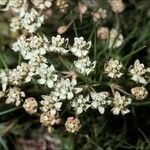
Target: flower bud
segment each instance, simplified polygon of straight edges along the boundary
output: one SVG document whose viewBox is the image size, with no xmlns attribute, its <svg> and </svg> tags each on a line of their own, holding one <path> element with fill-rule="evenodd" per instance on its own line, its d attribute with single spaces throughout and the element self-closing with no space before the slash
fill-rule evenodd
<svg viewBox="0 0 150 150">
<path fill-rule="evenodd" d="M 57 30 L 58 34 L 62 34 L 66 32 L 68 28 L 67 26 L 60 26 Z"/>
<path fill-rule="evenodd" d="M 98 27 L 97 33 L 97 37 L 103 39 L 104 40 L 108 38 L 109 38 L 109 29 L 106 27 L 100 27 L 99 29 Z"/>
<path fill-rule="evenodd" d="M 113 12 L 118 13 L 120 13 L 124 11 L 125 7 L 125 4 L 121 1 L 123 0 L 113 0 L 109 2 L 111 3 L 110 4 Z"/>
<path fill-rule="evenodd" d="M 31 98 L 27 98 L 24 103 L 23 106 L 23 107 L 26 111 L 27 112 L 30 114 L 33 114 L 37 112 L 38 103 L 37 102 L 33 97 L 29 97 Z"/>
<path fill-rule="evenodd" d="M 142 99 L 146 98 L 147 94 L 148 96 L 148 91 L 144 88 L 146 87 L 134 87 L 136 88 L 132 88 L 131 91 L 132 95 L 138 100 L 144 100 Z"/>
<path fill-rule="evenodd" d="M 74 133 L 78 131 L 80 129 L 81 125 L 80 124 L 80 120 L 78 118 L 70 117 L 68 118 L 67 119 L 67 120 L 65 124 L 65 127 L 67 131 Z"/>
</svg>

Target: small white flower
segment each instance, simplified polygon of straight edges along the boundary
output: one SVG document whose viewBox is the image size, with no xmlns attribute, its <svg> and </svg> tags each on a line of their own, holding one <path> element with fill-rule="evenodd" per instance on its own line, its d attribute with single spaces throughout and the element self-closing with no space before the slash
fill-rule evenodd
<svg viewBox="0 0 150 150">
<path fill-rule="evenodd" d="M 25 93 L 22 91 L 20 91 L 22 90 L 17 87 L 12 87 L 14 88 L 9 88 L 6 101 L 6 104 L 15 103 L 16 106 L 19 106 L 21 102 L 22 100 L 23 102 L 22 98 L 25 97 Z"/>
<path fill-rule="evenodd" d="M 124 74 L 120 71 L 123 67 L 122 63 L 117 60 L 111 59 L 109 61 L 105 63 L 104 68 L 105 73 L 107 73 L 107 76 L 115 79 L 118 78 L 119 78 Z"/>
<path fill-rule="evenodd" d="M 71 80 L 67 78 L 67 79 L 60 78 L 62 79 L 55 85 L 55 91 L 52 92 L 53 94 L 63 100 L 67 99 L 70 100 L 74 97 L 74 94 L 76 94 L 82 91 L 82 88 L 76 87 L 75 86 L 77 85 L 77 81 L 78 80 L 74 79 Z"/>
<path fill-rule="evenodd" d="M 48 8 L 50 8 L 52 4 L 52 0 L 32 0 L 32 2 L 34 5 L 36 7 L 42 10 Z"/>
<path fill-rule="evenodd" d="M 57 115 L 55 114 L 59 111 L 61 111 L 62 102 L 59 101 L 59 99 L 57 99 L 57 97 L 52 94 L 48 96 L 46 95 L 42 95 L 43 101 L 42 99 L 41 103 L 43 106 L 39 108 L 44 112 L 48 112 L 49 111 L 51 115 L 54 115 L 52 116 Z"/>
<path fill-rule="evenodd" d="M 66 48 L 68 44 L 68 39 L 63 38 L 59 35 L 58 34 L 55 38 L 54 35 L 51 39 L 51 44 L 49 48 L 50 53 L 51 52 L 54 52 L 64 54 L 68 53 L 68 50 Z"/>
<path fill-rule="evenodd" d="M 124 115 L 130 112 L 130 111 L 127 107 L 130 103 L 131 105 L 131 99 L 129 98 L 124 97 L 126 96 L 121 96 L 119 92 L 117 91 L 116 90 L 112 103 L 113 107 L 111 111 L 112 111 L 114 115 L 119 115 L 120 111 L 122 114 L 123 115 Z"/>
<path fill-rule="evenodd" d="M 19 86 L 23 83 L 26 82 L 26 78 L 30 77 L 28 75 L 28 74 L 30 71 L 30 66 L 26 63 L 21 63 L 21 65 L 17 66 L 15 69 L 11 70 L 8 71 L 8 74 L 9 84 L 17 86 Z"/>
<path fill-rule="evenodd" d="M 91 62 L 89 57 L 87 56 L 84 58 L 79 59 L 76 61 L 74 61 L 74 65 L 76 70 L 77 71 L 82 74 L 87 75 L 89 75 L 92 71 L 93 73 L 96 63 L 96 61 L 92 62 Z"/>
<path fill-rule="evenodd" d="M 19 30 L 20 28 L 21 30 L 21 20 L 17 17 L 13 17 L 11 20 L 10 27 L 11 31 L 15 32 Z"/>
<path fill-rule="evenodd" d="M 93 109 L 98 109 L 101 114 L 104 114 L 105 110 L 105 107 L 109 105 L 110 105 L 111 101 L 107 99 L 109 97 L 109 93 L 107 92 L 101 92 L 99 93 L 93 92 L 90 93 L 92 99 L 91 106 Z"/>
<path fill-rule="evenodd" d="M 81 114 L 82 112 L 87 110 L 90 106 L 89 95 L 84 98 L 83 95 L 79 95 L 78 97 L 74 99 L 71 103 L 71 105 L 74 109 L 75 110 L 77 115 Z"/>
<path fill-rule="evenodd" d="M 106 9 L 99 8 L 98 11 L 92 13 L 93 19 L 95 22 L 101 20 L 101 19 L 105 19 L 107 17 L 107 13 Z"/>
<path fill-rule="evenodd" d="M 53 65 L 50 66 L 50 67 L 46 64 L 40 64 L 40 65 L 37 69 L 36 74 L 37 74 L 42 78 L 38 79 L 38 83 L 42 85 L 45 84 L 50 88 L 52 88 L 54 86 L 54 82 L 57 81 L 58 75 L 54 73 L 56 72 L 56 71 Z"/>
<path fill-rule="evenodd" d="M 78 37 L 80 38 L 75 37 L 74 39 L 74 43 L 72 47 L 70 49 L 71 52 L 76 56 L 80 58 L 83 57 L 87 56 L 87 55 L 89 52 L 89 50 L 91 46 L 91 41 L 87 42 L 83 40 L 85 39 L 82 37 Z"/>
<path fill-rule="evenodd" d="M 147 82 L 145 78 L 145 74 L 149 72 L 148 71 L 145 67 L 144 64 L 140 63 L 141 62 L 137 59 L 134 64 L 134 66 L 130 66 L 129 68 L 129 72 L 132 76 L 131 79 L 136 82 L 139 83 L 146 84 Z"/>
<path fill-rule="evenodd" d="M 20 18 L 22 26 L 30 33 L 34 33 L 40 26 L 41 28 L 41 26 L 44 21 L 44 16 L 40 16 L 40 15 L 36 10 L 32 8 L 30 11 L 31 12 L 27 12 L 23 9 L 21 9 L 20 14 Z"/>
<path fill-rule="evenodd" d="M 138 100 L 143 100 L 145 97 L 146 99 L 146 97 L 148 94 L 148 92 L 145 87 L 134 87 L 136 88 L 132 88 L 131 91 L 132 95 Z"/>
</svg>

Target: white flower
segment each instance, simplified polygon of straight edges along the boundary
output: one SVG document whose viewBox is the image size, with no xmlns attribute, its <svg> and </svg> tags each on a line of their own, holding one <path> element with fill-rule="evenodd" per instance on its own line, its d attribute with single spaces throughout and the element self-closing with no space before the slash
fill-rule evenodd
<svg viewBox="0 0 150 150">
<path fill-rule="evenodd" d="M 11 7 L 17 8 L 21 7 L 25 0 L 9 0 L 8 4 L 10 8 Z"/>
<path fill-rule="evenodd" d="M 145 74 L 149 72 L 148 71 L 145 67 L 144 64 L 141 63 L 140 65 L 140 61 L 137 59 L 134 64 L 134 66 L 130 66 L 129 68 L 129 72 L 132 76 L 132 78 L 131 79 L 136 82 L 139 83 L 146 84 L 147 82 L 145 78 Z"/>
<path fill-rule="evenodd" d="M 71 80 L 67 78 L 67 79 L 60 78 L 62 79 L 55 85 L 55 91 L 52 92 L 53 94 L 63 100 L 66 99 L 71 100 L 74 96 L 74 94 L 76 94 L 82 91 L 82 88 L 76 87 L 75 86 L 77 85 L 77 81 L 78 80 L 74 79 Z"/>
<path fill-rule="evenodd" d="M 74 99 L 71 103 L 71 105 L 74 109 L 75 110 L 77 115 L 81 114 L 82 112 L 87 110 L 90 106 L 89 95 L 84 98 L 83 95 L 79 95 L 78 97 Z"/>
<path fill-rule="evenodd" d="M 45 84 L 50 88 L 52 88 L 54 86 L 54 82 L 57 81 L 58 75 L 54 73 L 56 72 L 56 71 L 53 65 L 52 64 L 49 68 L 47 64 L 40 64 L 40 65 L 37 69 L 36 74 L 37 74 L 42 78 L 38 79 L 38 83 L 42 85 Z"/>
<path fill-rule="evenodd" d="M 83 40 L 85 39 L 82 37 L 78 37 L 80 38 L 75 37 L 74 39 L 74 43 L 72 47 L 70 49 L 71 52 L 76 56 L 80 58 L 83 57 L 87 56 L 87 55 L 89 52 L 89 50 L 91 46 L 91 41 L 87 42 Z"/>
<path fill-rule="evenodd" d="M 32 36 L 28 38 L 24 37 L 26 36 L 21 36 L 18 40 L 18 41 L 13 44 L 12 49 L 16 52 L 20 51 L 21 54 L 25 60 L 29 60 L 28 64 L 31 66 L 32 66 L 32 71 L 33 70 L 36 70 L 36 67 L 37 67 L 42 63 L 46 63 L 47 61 L 47 60 L 45 56 L 46 52 L 48 51 L 49 43 L 48 39 L 44 36 Z M 33 68 L 34 66 L 35 68 L 35 69 L 33 69 Z"/>
<path fill-rule="evenodd" d="M 101 19 L 105 19 L 107 17 L 107 13 L 106 9 L 99 8 L 98 11 L 97 11 L 93 13 L 92 12 L 93 19 L 95 22 L 100 20 Z"/>
<path fill-rule="evenodd" d="M 65 12 L 66 8 L 67 9 L 69 5 L 69 0 L 57 0 L 55 4 L 59 9 L 61 12 Z"/>
<path fill-rule="evenodd" d="M 131 99 L 129 98 L 124 97 L 126 96 L 121 96 L 119 92 L 117 91 L 116 90 L 112 103 L 113 107 L 111 111 L 112 111 L 114 115 L 119 115 L 120 111 L 122 114 L 123 115 L 124 115 L 130 112 L 130 111 L 127 107 L 130 103 L 131 105 Z"/>
<path fill-rule="evenodd" d="M 52 0 L 31 0 L 35 7 L 36 7 L 42 10 L 48 8 L 50 8 L 52 4 Z"/>
<path fill-rule="evenodd" d="M 25 93 L 22 91 L 21 90 L 21 89 L 17 87 L 12 87 L 14 88 L 9 88 L 6 101 L 6 104 L 15 103 L 16 106 L 19 106 L 21 102 L 22 100 L 23 102 L 22 98 L 25 97 Z"/>
<path fill-rule="evenodd" d="M 11 22 L 10 27 L 11 31 L 15 32 L 19 30 L 20 28 L 21 30 L 21 22 L 19 18 L 17 17 L 13 17 L 11 20 Z"/>
<path fill-rule="evenodd" d="M 123 67 L 122 63 L 117 60 L 111 59 L 109 61 L 105 63 L 104 68 L 105 73 L 107 73 L 107 76 L 116 79 L 114 78 L 119 78 L 124 74 L 120 71 Z"/>
<path fill-rule="evenodd" d="M 3 70 L 0 70 L 0 81 L 2 85 L 2 91 L 5 92 L 8 84 L 8 75 L 7 71 Z"/>
<path fill-rule="evenodd" d="M 58 34 L 55 38 L 54 35 L 51 39 L 51 44 L 49 48 L 50 53 L 51 52 L 54 52 L 64 54 L 66 54 L 68 51 L 66 48 L 68 44 L 68 39 L 63 38 L 59 35 Z"/>
<path fill-rule="evenodd" d="M 87 75 L 89 75 L 92 71 L 93 73 L 96 63 L 96 61 L 92 62 L 91 62 L 89 57 L 87 56 L 84 58 L 79 59 L 76 61 L 74 61 L 74 65 L 76 70 L 77 71 L 82 74 Z"/>
<path fill-rule="evenodd" d="M 20 36 L 16 42 L 12 45 L 12 49 L 16 52 L 20 52 L 24 59 L 30 59 L 31 48 L 30 47 L 29 42 L 27 42 L 27 40 L 25 36 Z"/>
<path fill-rule="evenodd" d="M 20 86 L 20 85 L 28 80 L 25 80 L 29 77 L 28 74 L 30 71 L 30 66 L 26 63 L 21 63 L 21 65 L 17 66 L 15 69 L 11 70 L 8 71 L 8 75 L 9 83 L 12 85 Z"/>
<path fill-rule="evenodd" d="M 113 29 L 110 31 L 109 44 L 109 48 L 117 48 L 121 46 L 124 40 L 123 37 L 123 35 L 118 33 L 119 32 L 115 29 Z"/>
<path fill-rule="evenodd" d="M 23 9 L 21 9 L 20 14 L 20 18 L 22 26 L 30 33 L 34 33 L 40 26 L 41 28 L 41 26 L 44 21 L 44 16 L 40 16 L 40 15 L 36 10 L 32 8 L 30 11 L 31 12 L 27 12 Z"/>
<path fill-rule="evenodd" d="M 148 93 L 148 92 L 145 87 L 134 87 L 136 88 L 132 88 L 131 91 L 132 95 L 138 100 L 142 100 L 147 97 Z"/>
<path fill-rule="evenodd" d="M 109 93 L 107 92 L 99 92 L 101 93 L 92 92 L 90 93 L 92 99 L 91 106 L 93 109 L 98 109 L 101 114 L 104 114 L 105 110 L 105 107 L 109 105 L 110 105 L 111 101 L 106 99 L 109 97 Z"/>
<path fill-rule="evenodd" d="M 62 102 L 60 102 L 58 98 L 52 94 L 51 95 L 47 96 L 49 95 L 42 95 L 43 101 L 42 99 L 41 103 L 43 106 L 39 108 L 44 112 L 48 112 L 49 111 L 52 116 L 57 115 L 55 114 L 59 111 L 61 111 Z"/>
</svg>

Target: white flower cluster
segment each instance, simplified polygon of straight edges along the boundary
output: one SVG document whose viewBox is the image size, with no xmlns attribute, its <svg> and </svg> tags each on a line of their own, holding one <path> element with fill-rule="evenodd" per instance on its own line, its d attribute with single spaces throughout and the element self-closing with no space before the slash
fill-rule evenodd
<svg viewBox="0 0 150 150">
<path fill-rule="evenodd" d="M 48 8 L 50 8 L 52 5 L 52 0 L 31 0 L 34 6 L 39 9 L 42 10 Z"/>
<path fill-rule="evenodd" d="M 82 74 L 87 75 L 89 75 L 93 70 L 94 72 L 95 64 L 96 66 L 96 61 L 92 62 L 90 60 L 89 55 L 88 57 L 89 50 L 91 47 L 91 41 L 89 42 L 84 41 L 84 38 L 82 37 L 78 37 L 80 38 L 74 38 L 74 43 L 70 50 L 73 54 L 74 55 L 79 58 L 78 59 L 77 61 L 74 61 L 74 65 L 77 71 Z"/>
<path fill-rule="evenodd" d="M 8 92 L 6 98 L 7 96 L 6 103 L 6 104 L 15 103 L 16 106 L 19 106 L 22 100 L 23 102 L 23 99 L 21 98 L 25 97 L 25 93 L 24 92 L 19 89 L 21 88 L 13 87 L 13 88 L 9 88 Z"/>
<path fill-rule="evenodd" d="M 147 80 L 145 79 L 148 79 L 150 74 L 150 68 L 145 68 L 144 64 L 141 64 L 139 60 L 137 59 L 132 67 L 131 65 L 129 69 L 130 75 L 133 77 L 131 79 L 137 83 L 146 84 L 147 84 Z"/>
<path fill-rule="evenodd" d="M 34 33 L 40 26 L 41 28 L 41 26 L 44 21 L 44 16 L 41 16 L 33 7 L 30 11 L 26 11 L 23 7 L 21 10 L 20 8 L 20 14 L 18 18 L 18 16 L 13 18 L 12 18 L 10 26 L 11 27 L 11 31 L 16 31 L 21 29 L 25 29 L 26 30 L 30 33 Z"/>
<path fill-rule="evenodd" d="M 131 98 L 126 98 L 125 96 L 121 96 L 119 92 L 117 91 L 116 91 L 114 96 L 112 104 L 113 106 L 112 111 L 114 115 L 118 115 L 121 111 L 122 115 L 129 113 L 130 111 L 127 107 L 130 103 L 131 105 Z"/>
<path fill-rule="evenodd" d="M 90 108 L 95 109 L 96 109 L 101 113 L 99 114 L 104 114 L 106 108 L 109 106 L 114 107 L 111 109 L 114 115 L 119 115 L 120 111 L 122 114 L 123 115 L 129 113 L 130 111 L 127 107 L 130 103 L 131 105 L 131 99 L 129 98 L 124 97 L 126 96 L 121 96 L 119 92 L 117 91 L 116 91 L 113 98 L 111 98 L 109 92 L 102 92 L 96 93 L 98 92 L 92 92 L 90 93 L 91 97 L 91 101 L 90 98 L 90 97 L 88 94 L 85 98 L 83 95 L 80 95 L 74 99 L 71 103 L 71 105 L 74 109 L 77 115 L 81 114 L 82 113 L 88 109 Z"/>
<path fill-rule="evenodd" d="M 123 65 L 117 60 L 110 59 L 109 61 L 105 63 L 104 68 L 105 73 L 107 73 L 108 77 L 115 78 L 113 79 L 117 78 L 120 78 L 123 74 L 121 71 L 121 70 L 123 67 Z"/>
<path fill-rule="evenodd" d="M 38 110 L 38 103 L 33 97 L 25 98 L 25 94 L 22 90 L 22 84 L 28 83 L 34 79 L 40 85 L 44 85 L 51 90 L 50 91 L 49 95 L 41 95 L 42 99 L 40 102 L 40 111 L 41 109 L 40 122 L 45 126 L 47 126 L 49 131 L 53 129 L 52 125 L 60 123 L 60 115 L 62 106 L 67 104 L 71 107 L 64 106 L 68 109 L 73 108 L 77 116 L 90 109 L 94 109 L 98 110 L 100 114 L 104 114 L 107 107 L 111 107 L 111 110 L 114 115 L 119 115 L 120 113 L 123 115 L 129 113 L 130 111 L 127 106 L 131 104 L 131 100 L 129 97 L 123 96 L 119 93 L 117 88 L 112 90 L 112 94 L 106 91 L 95 92 L 94 88 L 90 85 L 85 86 L 84 80 L 80 79 L 79 73 L 84 77 L 90 74 L 94 70 L 96 65 L 96 61 L 91 62 L 88 55 L 91 47 L 91 42 L 86 42 L 83 37 L 74 37 L 74 43 L 69 45 L 69 40 L 61 37 L 60 35 L 54 36 L 50 40 L 44 36 L 36 35 L 32 35 L 29 37 L 22 36 L 12 45 L 12 49 L 16 52 L 20 52 L 22 56 L 26 63 L 23 62 L 15 68 L 11 69 L 1 70 L 0 76 L 0 80 L 2 85 L 2 90 L 0 93 L 0 97 L 6 97 L 6 104 L 14 103 L 18 107 L 23 101 L 23 108 L 30 114 L 35 114 Z M 148 67 L 147 70 L 142 63 L 141 65 L 139 61 L 140 60 L 136 60 L 134 65 L 129 68 L 130 75 L 132 75 L 131 79 L 137 82 L 142 83 L 147 83 L 147 78 L 146 74 L 150 72 Z M 122 70 L 123 66 L 122 63 L 115 59 L 111 58 L 104 66 L 104 70 L 108 77 L 115 79 L 120 78 L 123 74 Z M 66 68 L 59 70 L 59 67 L 56 69 L 53 64 L 53 60 L 49 62 L 48 61 L 46 56 L 54 53 L 57 53 L 61 62 L 67 57 L 65 55 L 73 55 L 72 60 L 67 60 L 71 65 L 68 66 L 68 72 L 66 70 Z M 131 94 L 138 100 L 144 99 L 148 94 L 147 90 L 143 87 L 136 87 L 131 90 Z M 63 76 L 64 73 L 68 73 L 68 76 Z M 91 86 L 89 90 L 87 86 Z"/>
</svg>

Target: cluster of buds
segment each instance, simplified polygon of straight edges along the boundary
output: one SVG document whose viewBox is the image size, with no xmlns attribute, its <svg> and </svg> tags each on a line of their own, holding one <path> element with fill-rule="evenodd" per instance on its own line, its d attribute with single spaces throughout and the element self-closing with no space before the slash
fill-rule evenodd
<svg viewBox="0 0 150 150">
<path fill-rule="evenodd" d="M 116 13 L 120 13 L 124 11 L 125 7 L 125 5 L 122 0 L 109 0 L 110 6 L 111 4 L 112 11 Z"/>
<path fill-rule="evenodd" d="M 80 124 L 80 120 L 77 118 L 72 117 L 68 117 L 66 122 L 65 125 L 66 130 L 72 133 L 78 132 L 81 126 Z"/>
</svg>

